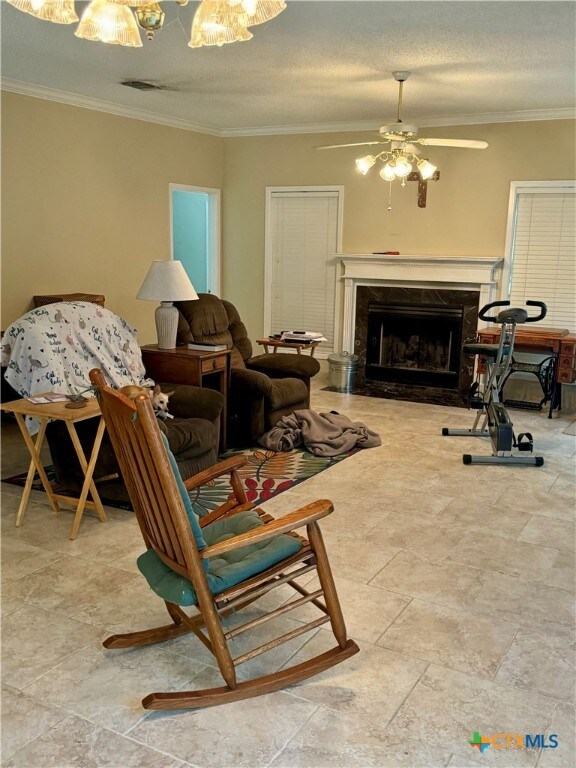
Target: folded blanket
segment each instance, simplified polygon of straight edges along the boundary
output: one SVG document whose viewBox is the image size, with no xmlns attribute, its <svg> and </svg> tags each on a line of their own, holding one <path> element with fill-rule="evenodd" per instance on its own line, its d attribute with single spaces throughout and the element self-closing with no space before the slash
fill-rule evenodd
<svg viewBox="0 0 576 768">
<path fill-rule="evenodd" d="M 313 455 L 327 457 L 345 453 L 355 448 L 369 448 L 382 445 L 379 435 L 360 422 L 353 422 L 346 416 L 337 412 L 321 413 L 307 409 L 295 411 L 290 415 L 281 418 L 275 426 L 257 441 L 265 448 L 276 451 L 288 451 L 302 444 Z"/>
</svg>

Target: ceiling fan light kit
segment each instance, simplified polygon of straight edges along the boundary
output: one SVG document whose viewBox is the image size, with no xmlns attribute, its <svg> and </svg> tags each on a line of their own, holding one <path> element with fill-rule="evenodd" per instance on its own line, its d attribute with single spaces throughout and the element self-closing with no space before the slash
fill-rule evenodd
<svg viewBox="0 0 576 768">
<path fill-rule="evenodd" d="M 423 180 L 428 180 L 433 176 L 437 169 L 437 167 L 424 158 L 422 158 L 417 161 L 417 167 L 420 174 Z"/>
<path fill-rule="evenodd" d="M 148 0 L 92 0 L 85 10 L 75 35 L 88 40 L 131 47 L 143 47 L 138 27 L 144 30 L 149 40 L 153 39 L 154 33 L 163 27 L 165 15 L 159 3 Z M 248 27 L 261 24 L 273 18 L 286 8 L 285 0 L 201 0 L 193 20 L 189 46 L 193 48 L 250 40 L 253 36 Z M 74 0 L 6 0 L 14 7 L 37 18 L 62 24 L 70 24 L 79 20 L 74 8 Z M 177 6 L 186 6 L 189 0 L 176 0 Z"/>
<path fill-rule="evenodd" d="M 395 179 L 400 179 L 402 188 L 406 185 L 406 181 L 419 180 L 419 207 L 425 207 L 425 187 L 428 180 L 436 180 L 440 177 L 437 167 L 427 159 L 416 154 L 417 145 L 480 149 L 488 148 L 488 142 L 480 140 L 427 138 L 418 138 L 418 125 L 403 123 L 402 115 L 403 85 L 410 75 L 409 71 L 396 71 L 391 74 L 399 85 L 397 113 L 396 123 L 379 126 L 379 140 L 373 141 L 316 147 L 321 150 L 357 146 L 366 146 L 389 145 L 386 149 L 376 154 L 369 154 L 355 160 L 356 166 L 361 175 L 366 175 L 379 159 L 384 165 L 379 172 L 380 177 L 391 184 Z M 412 171 L 415 163 L 418 172 Z M 387 210 L 391 210 L 390 203 Z"/>
</svg>

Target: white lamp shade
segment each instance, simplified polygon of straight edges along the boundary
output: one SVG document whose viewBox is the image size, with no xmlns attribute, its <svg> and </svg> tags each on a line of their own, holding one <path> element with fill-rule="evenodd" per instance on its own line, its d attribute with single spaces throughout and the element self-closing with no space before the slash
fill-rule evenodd
<svg viewBox="0 0 576 768">
<path fill-rule="evenodd" d="M 173 301 L 197 300 L 198 296 L 180 261 L 175 260 L 163 261 L 158 260 L 153 262 L 137 295 L 138 299 L 161 301 L 161 306 L 156 309 L 155 317 L 158 340 L 158 348 L 163 349 L 172 349 L 176 347 L 177 331 L 179 311 L 172 305 Z"/>
<path fill-rule="evenodd" d="M 176 260 L 159 260 L 153 262 L 147 274 L 137 295 L 138 299 L 161 301 L 176 301 L 197 300 L 198 296 L 180 261 Z"/>
</svg>

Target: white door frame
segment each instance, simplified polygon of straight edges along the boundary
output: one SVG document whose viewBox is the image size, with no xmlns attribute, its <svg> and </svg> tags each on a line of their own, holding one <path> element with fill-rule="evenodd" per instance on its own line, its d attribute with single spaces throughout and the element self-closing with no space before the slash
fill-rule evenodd
<svg viewBox="0 0 576 768">
<path fill-rule="evenodd" d="M 504 257 L 504 262 L 501 279 L 500 300 L 506 300 L 510 297 L 510 282 L 512 267 L 512 257 L 514 246 L 514 236 L 516 225 L 516 220 L 518 196 L 523 192 L 529 192 L 541 194 L 568 192 L 576 190 L 576 180 L 559 180 L 555 181 L 511 181 L 510 188 L 508 213 Z"/>
<path fill-rule="evenodd" d="M 170 258 L 174 260 L 173 226 L 172 191 L 182 191 L 199 192 L 207 194 L 209 199 L 209 210 L 207 228 L 209 255 L 210 292 L 218 296 L 221 292 L 221 225 L 220 221 L 221 209 L 221 189 L 211 188 L 170 183 L 169 188 L 170 234 Z"/>
<path fill-rule="evenodd" d="M 272 245 L 271 240 L 272 232 L 270 212 L 273 193 L 293 193 L 296 197 L 300 192 L 312 196 L 319 196 L 327 192 L 336 192 L 338 196 L 337 243 L 335 257 L 342 252 L 343 222 L 344 185 L 319 185 L 313 186 L 299 185 L 297 186 L 282 186 L 266 187 L 265 224 L 265 254 L 264 287 L 264 335 L 268 335 L 271 331 L 272 299 Z M 340 324 L 341 282 L 336 271 L 334 332 L 334 350 L 339 352 L 340 346 L 341 331 Z M 316 356 L 322 358 L 328 356 L 319 349 Z"/>
</svg>

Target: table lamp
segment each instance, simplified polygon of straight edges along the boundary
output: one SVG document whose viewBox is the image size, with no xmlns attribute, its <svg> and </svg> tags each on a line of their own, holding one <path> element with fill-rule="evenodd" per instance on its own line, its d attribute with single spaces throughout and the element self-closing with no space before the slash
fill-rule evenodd
<svg viewBox="0 0 576 768">
<path fill-rule="evenodd" d="M 180 261 L 176 260 L 156 260 L 152 264 L 137 295 L 137 299 L 161 301 L 161 305 L 155 310 L 155 318 L 159 349 L 174 349 L 176 344 L 179 310 L 173 306 L 173 301 L 197 300 L 198 296 Z"/>
</svg>

